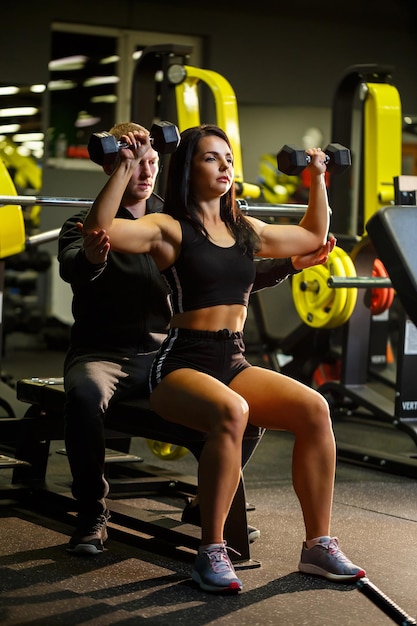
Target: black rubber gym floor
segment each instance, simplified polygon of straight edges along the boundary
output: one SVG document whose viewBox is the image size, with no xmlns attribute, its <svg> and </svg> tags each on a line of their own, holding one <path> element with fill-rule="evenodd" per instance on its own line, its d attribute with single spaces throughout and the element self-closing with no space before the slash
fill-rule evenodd
<svg viewBox="0 0 417 626">
<path fill-rule="evenodd" d="M 292 439 L 287 433 L 266 433 L 245 472 L 247 499 L 256 509 L 248 512 L 249 523 L 261 530 L 261 537 L 251 547 L 251 559 L 262 566 L 238 571 L 245 586 L 239 596 L 217 596 L 200 592 L 191 582 L 190 573 L 194 556 L 193 550 L 178 548 L 138 532 L 133 533 L 130 542 L 124 539 L 110 521 L 110 537 L 103 555 L 91 559 L 79 558 L 66 553 L 65 547 L 73 525 L 23 508 L 11 496 L 0 501 L 0 623 L 6 626 L 19 625 L 48 626 L 88 624 L 151 625 L 194 624 L 283 626 L 347 626 L 354 625 L 381 626 L 396 623 L 412 623 L 389 617 L 353 584 L 338 584 L 298 573 L 297 568 L 303 534 L 301 512 L 292 488 L 290 471 Z M 407 615 L 417 618 L 417 516 L 416 479 L 339 461 L 336 478 L 332 531 L 349 557 L 366 569 L 369 579 Z M 2 362 L 3 371 L 15 378 L 60 375 L 63 352 L 46 350 L 32 338 L 22 337 L 10 343 Z M 413 453 L 415 446 L 408 438 L 379 425 L 335 423 L 336 439 L 354 445 L 391 446 L 392 451 L 400 455 Z M 183 502 L 180 498 L 153 495 L 126 498 L 121 501 L 135 507 L 145 507 L 158 515 L 180 516 Z M 195 475 L 196 463 L 190 453 L 177 461 L 165 462 L 154 457 L 143 439 L 133 440 L 131 451 L 150 463 L 188 475 Z M 54 441 L 48 468 L 50 481 L 68 485 L 69 478 L 66 457 L 56 453 L 64 444 Z M 10 484 L 11 470 L 1 470 L 0 489 Z"/>
</svg>

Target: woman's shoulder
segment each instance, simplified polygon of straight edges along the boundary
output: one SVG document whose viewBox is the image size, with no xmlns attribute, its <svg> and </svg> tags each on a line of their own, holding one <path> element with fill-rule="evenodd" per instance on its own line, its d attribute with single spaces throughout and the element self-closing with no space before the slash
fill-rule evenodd
<svg viewBox="0 0 417 626">
<path fill-rule="evenodd" d="M 148 216 L 154 219 L 162 234 L 163 238 L 167 238 L 172 239 L 179 242 L 182 237 L 182 230 L 181 225 L 179 220 L 165 213 L 158 213 Z"/>
</svg>

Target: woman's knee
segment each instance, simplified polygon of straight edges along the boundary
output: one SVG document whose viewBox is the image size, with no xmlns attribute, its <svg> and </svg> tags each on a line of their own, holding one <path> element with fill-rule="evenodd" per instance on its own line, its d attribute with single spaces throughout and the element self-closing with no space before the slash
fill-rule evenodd
<svg viewBox="0 0 417 626">
<path fill-rule="evenodd" d="M 309 427 L 313 431 L 320 433 L 332 432 L 332 425 L 329 407 L 327 400 L 320 394 L 314 391 L 311 396 L 306 406 L 306 422 L 305 426 Z"/>
<path fill-rule="evenodd" d="M 218 419 L 214 420 L 213 425 L 215 431 L 224 434 L 231 436 L 234 439 L 241 441 L 243 437 L 248 421 L 249 413 L 249 407 L 245 399 L 235 393 L 234 395 L 226 399 L 224 403 L 218 407 L 219 414 Z"/>
</svg>

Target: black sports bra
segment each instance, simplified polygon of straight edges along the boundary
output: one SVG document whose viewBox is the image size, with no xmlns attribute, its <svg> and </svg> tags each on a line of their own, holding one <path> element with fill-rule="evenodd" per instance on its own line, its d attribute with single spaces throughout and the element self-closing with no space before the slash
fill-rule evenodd
<svg viewBox="0 0 417 626">
<path fill-rule="evenodd" d="M 177 313 L 224 304 L 241 304 L 248 306 L 249 295 L 255 278 L 255 268 L 254 261 L 251 255 L 242 251 L 236 243 L 230 247 L 220 247 L 211 242 L 203 233 L 197 231 L 188 220 L 179 220 L 182 230 L 182 239 L 181 252 L 174 264 L 161 272 L 170 287 L 173 312 Z"/>
</svg>

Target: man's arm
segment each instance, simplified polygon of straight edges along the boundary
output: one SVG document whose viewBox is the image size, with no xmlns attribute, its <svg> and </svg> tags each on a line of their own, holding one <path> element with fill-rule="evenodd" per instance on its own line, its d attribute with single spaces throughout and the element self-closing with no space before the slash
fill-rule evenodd
<svg viewBox="0 0 417 626">
<path fill-rule="evenodd" d="M 61 229 L 58 240 L 58 258 L 60 275 L 63 280 L 71 284 L 85 284 L 97 278 L 103 271 L 106 266 L 107 254 L 108 249 L 104 246 L 96 246 L 98 254 L 94 255 L 86 250 L 86 245 L 81 232 L 77 224 L 83 223 L 87 210 L 73 216 L 67 219 Z M 102 249 L 103 253 L 99 254 Z"/>
<path fill-rule="evenodd" d="M 255 261 L 256 273 L 255 280 L 251 292 L 252 293 L 262 290 L 269 287 L 273 287 L 279 284 L 285 280 L 290 276 L 300 271 L 295 269 L 290 258 L 286 259 L 263 259 Z"/>
</svg>

